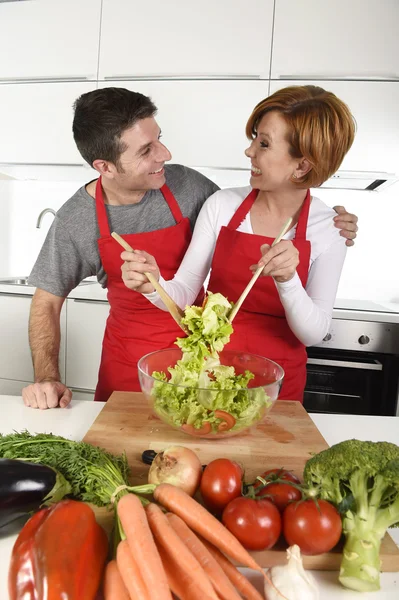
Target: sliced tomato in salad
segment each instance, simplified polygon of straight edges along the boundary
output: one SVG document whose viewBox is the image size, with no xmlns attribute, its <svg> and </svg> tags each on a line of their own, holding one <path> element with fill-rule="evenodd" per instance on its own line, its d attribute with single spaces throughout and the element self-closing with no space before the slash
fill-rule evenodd
<svg viewBox="0 0 399 600">
<path fill-rule="evenodd" d="M 220 432 L 227 431 L 233 428 L 236 422 L 236 420 L 233 415 L 225 411 L 221 410 L 215 410 L 214 413 L 215 417 L 222 420 L 222 421 L 218 426 L 218 431 Z"/>
<path fill-rule="evenodd" d="M 195 428 L 193 425 L 189 424 L 183 424 L 181 427 L 182 430 L 192 435 L 205 435 L 211 433 L 212 429 L 211 425 L 209 421 L 205 421 L 202 425 L 201 428 Z"/>
</svg>

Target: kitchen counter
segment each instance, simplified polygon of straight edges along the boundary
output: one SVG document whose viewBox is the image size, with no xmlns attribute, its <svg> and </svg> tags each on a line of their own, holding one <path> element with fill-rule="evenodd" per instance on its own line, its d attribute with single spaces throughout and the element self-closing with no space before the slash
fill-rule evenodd
<svg viewBox="0 0 399 600">
<path fill-rule="evenodd" d="M 378 304 L 370 302 L 364 302 L 357 300 L 343 300 L 337 299 L 333 311 L 333 318 L 346 320 L 373 321 L 385 323 L 399 323 L 399 303 L 390 303 L 386 302 Z M 71 291 L 67 298 L 107 302 L 107 289 L 102 288 L 93 276 L 90 281 L 86 280 L 84 285 L 80 285 Z M 34 295 L 35 287 L 27 285 L 18 285 L 0 284 L 0 293 Z"/>
<path fill-rule="evenodd" d="M 81 440 L 103 407 L 103 404 L 85 401 L 73 401 L 68 409 L 59 409 L 43 411 L 26 408 L 19 397 L 11 396 L 0 396 L 1 414 L 0 433 L 8 433 L 14 430 L 20 431 L 26 429 L 33 433 L 43 432 L 56 434 L 75 440 Z M 330 445 L 349 438 L 377 441 L 388 441 L 399 444 L 399 429 L 398 420 L 393 417 L 375 417 L 363 416 L 311 414 L 311 418 Z M 314 571 L 313 573 L 319 583 L 321 600 L 359 600 L 360 598 L 378 600 L 396 600 L 399 595 L 399 573 L 382 573 L 381 578 L 381 592 L 360 594 L 343 589 L 337 582 L 337 572 L 328 572 Z M 16 535 L 11 534 L 6 536 L 0 536 L 0 600 L 7 600 L 7 577 L 9 558 Z M 399 546 L 399 529 L 392 531 L 392 536 Z M 257 586 L 260 582 L 256 575 L 249 574 Z"/>
</svg>

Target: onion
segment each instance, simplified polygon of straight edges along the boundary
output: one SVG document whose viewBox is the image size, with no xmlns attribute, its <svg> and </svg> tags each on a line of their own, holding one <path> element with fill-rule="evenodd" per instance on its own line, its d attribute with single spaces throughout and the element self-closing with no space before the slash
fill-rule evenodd
<svg viewBox="0 0 399 600">
<path fill-rule="evenodd" d="M 157 485 L 163 483 L 168 483 L 182 489 L 191 496 L 195 496 L 194 495 L 199 486 L 202 474 L 202 465 L 197 455 L 190 449 L 179 446 L 171 446 L 155 456 L 150 468 L 148 478 L 148 483 Z"/>
</svg>

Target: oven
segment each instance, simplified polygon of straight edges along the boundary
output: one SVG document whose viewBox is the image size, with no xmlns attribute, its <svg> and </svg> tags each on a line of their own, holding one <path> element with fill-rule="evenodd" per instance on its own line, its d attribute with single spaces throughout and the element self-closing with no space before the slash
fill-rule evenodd
<svg viewBox="0 0 399 600">
<path fill-rule="evenodd" d="M 333 319 L 330 330 L 321 344 L 308 348 L 307 380 L 304 397 L 304 406 L 308 412 L 375 415 L 393 416 L 397 414 L 399 386 L 399 323 L 387 323 Z"/>
</svg>

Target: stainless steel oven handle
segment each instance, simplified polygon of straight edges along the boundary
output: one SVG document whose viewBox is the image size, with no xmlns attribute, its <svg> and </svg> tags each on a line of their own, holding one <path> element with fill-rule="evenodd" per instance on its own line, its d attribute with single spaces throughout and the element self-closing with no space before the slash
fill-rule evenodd
<svg viewBox="0 0 399 600">
<path fill-rule="evenodd" d="M 307 358 L 307 364 L 312 364 L 322 366 L 335 366 L 344 368 L 361 369 L 370 370 L 381 371 L 383 368 L 382 364 L 376 360 L 370 363 L 361 363 L 346 361 L 327 359 Z"/>
</svg>

